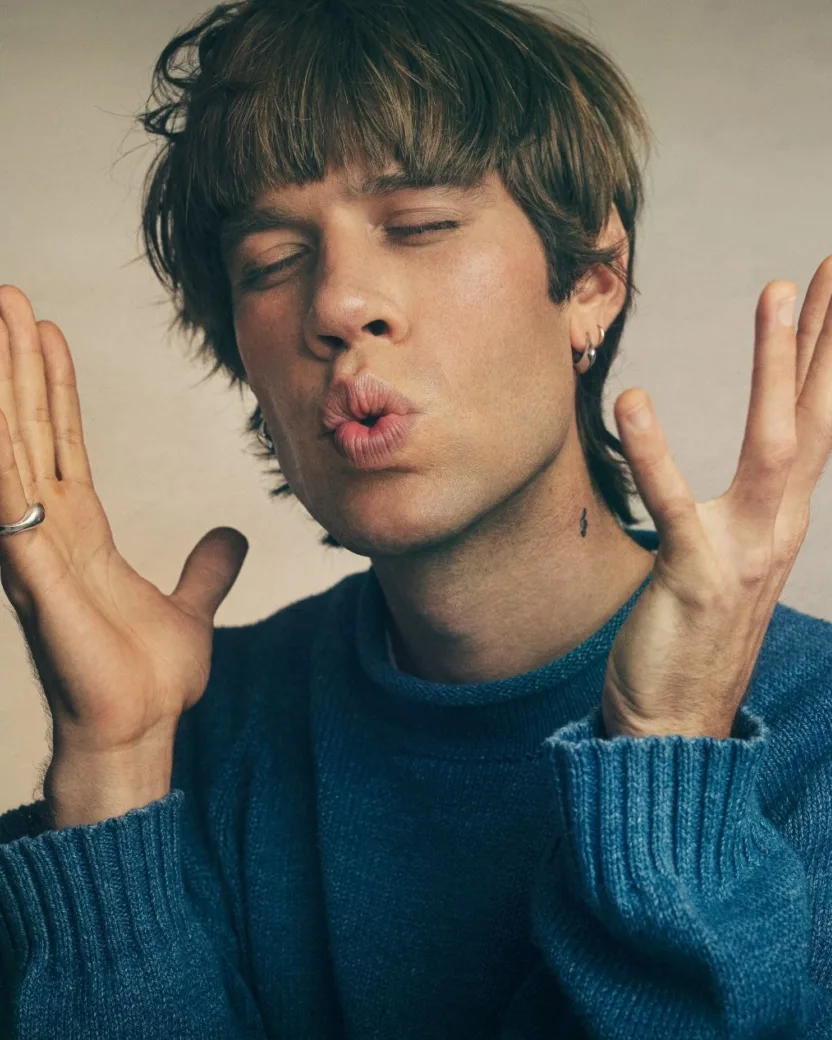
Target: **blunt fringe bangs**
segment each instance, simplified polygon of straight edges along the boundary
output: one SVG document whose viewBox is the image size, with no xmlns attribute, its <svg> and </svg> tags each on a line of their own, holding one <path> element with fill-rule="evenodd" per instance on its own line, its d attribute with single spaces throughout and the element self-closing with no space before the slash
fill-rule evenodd
<svg viewBox="0 0 832 1040">
<path fill-rule="evenodd" d="M 392 160 L 420 184 L 476 185 L 493 170 L 539 234 L 547 258 L 550 298 L 557 306 L 568 301 L 593 266 L 606 266 L 626 283 L 626 302 L 608 330 L 593 367 L 576 381 L 576 420 L 594 494 L 623 525 L 636 524 L 629 502 L 637 493 L 620 441 L 603 424 L 603 389 L 636 293 L 633 277 L 637 219 L 643 204 L 641 157 L 650 153 L 651 133 L 637 97 L 621 71 L 601 49 L 561 18 L 496 0 L 245 0 L 219 5 L 167 44 L 156 62 L 148 106 L 135 118 L 161 145 L 145 177 L 142 207 L 143 253 L 175 304 L 174 326 L 186 333 L 200 358 L 241 390 L 248 385 L 234 334 L 230 287 L 220 244 L 224 222 L 268 189 L 322 180 L 330 169 L 358 163 L 380 173 Z M 614 204 L 627 236 L 613 248 L 599 251 L 595 245 Z M 259 458 L 274 457 L 263 437 L 263 416 L 259 404 L 249 418 L 246 432 L 260 444 Z M 269 492 L 273 496 L 293 493 L 287 482 Z M 328 532 L 320 544 L 341 547 Z M 630 251 L 626 267 L 621 261 L 626 244 Z"/>
</svg>

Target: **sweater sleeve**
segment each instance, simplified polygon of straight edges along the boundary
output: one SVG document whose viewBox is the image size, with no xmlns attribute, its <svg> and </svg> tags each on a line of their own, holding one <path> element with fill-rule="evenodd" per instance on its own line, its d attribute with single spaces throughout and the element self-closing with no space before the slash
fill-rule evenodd
<svg viewBox="0 0 832 1040">
<path fill-rule="evenodd" d="M 228 837 L 235 825 L 234 782 L 257 734 L 250 722 L 247 628 L 215 629 L 211 673 L 203 698 L 180 718 L 175 741 L 171 792 L 144 807 L 92 824 L 53 830 L 43 817 L 43 800 L 0 815 L 0 1036 L 5 1040 L 142 1040 L 165 1037 L 180 1040 L 261 1040 L 266 1034 L 250 979 L 251 968 L 238 913 L 244 895 Z"/>
<path fill-rule="evenodd" d="M 255 1002 L 240 971 L 231 932 L 198 914 L 184 878 L 183 818 L 189 804 L 183 791 L 175 788 L 168 795 L 140 809 L 90 825 L 48 830 L 41 821 L 42 801 L 0 816 L 0 1035 L 11 1040 L 111 1040 L 138 1040 L 149 1037 L 209 1038 L 265 1037 Z M 196 865 L 189 874 L 197 889 L 209 883 Z"/>
<path fill-rule="evenodd" d="M 541 963 L 516 992 L 500 1040 L 535 1040 L 554 1035 L 642 1040 L 646 1038 L 832 1038 L 832 785 L 828 760 L 817 768 L 821 782 L 804 784 L 806 805 L 796 805 L 791 818 L 802 820 L 798 835 L 786 825 L 777 828 L 762 811 L 756 778 L 771 736 L 763 720 L 742 706 L 729 739 L 682 736 L 604 739 L 599 707 L 583 720 L 566 726 L 546 741 L 556 788 L 557 835 L 541 865 L 532 894 L 533 933 Z"/>
</svg>

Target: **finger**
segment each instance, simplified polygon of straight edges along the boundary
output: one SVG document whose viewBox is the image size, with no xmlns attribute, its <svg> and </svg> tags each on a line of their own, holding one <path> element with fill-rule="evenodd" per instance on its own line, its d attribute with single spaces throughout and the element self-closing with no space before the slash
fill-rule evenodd
<svg viewBox="0 0 832 1040">
<path fill-rule="evenodd" d="M 796 396 L 800 396 L 808 370 L 812 360 L 818 339 L 825 320 L 832 295 L 832 254 L 820 263 L 811 281 L 801 310 L 797 328 L 797 350 L 798 354 L 797 369 Z"/>
<path fill-rule="evenodd" d="M 812 328 L 819 324 L 813 349 L 811 364 L 796 406 L 797 453 L 790 472 L 785 494 L 792 508 L 799 513 L 806 507 L 832 450 L 832 265 L 827 258 L 826 270 L 820 280 L 816 274 L 809 291 L 816 290 L 809 321 Z M 822 301 L 826 305 L 819 322 L 817 316 Z"/>
<path fill-rule="evenodd" d="M 34 493 L 30 466 L 25 446 L 17 424 L 17 409 L 15 398 L 10 338 L 7 326 L 0 311 L 0 410 L 4 415 L 8 450 L 12 453 L 19 478 L 26 493 Z"/>
<path fill-rule="evenodd" d="M 28 501 L 20 476 L 7 420 L 5 414 L 0 409 L 0 525 L 14 524 L 21 520 L 32 503 Z M 20 539 L 28 539 L 39 527 L 27 531 L 19 532 L 13 535 L 0 536 L 0 564 L 13 543 L 20 544 Z M 0 358 L 3 352 L 0 348 Z"/>
<path fill-rule="evenodd" d="M 654 413 L 648 394 L 637 388 L 631 388 L 618 397 L 614 405 L 614 414 L 627 460 L 630 466 L 637 489 L 656 526 L 664 557 L 671 563 L 698 550 L 701 543 L 701 528 L 694 499 L 687 483 L 672 458 L 666 439 Z M 646 424 L 641 427 L 634 421 L 643 416 Z"/>
<path fill-rule="evenodd" d="M 89 460 L 84 441 L 81 410 L 74 364 L 68 344 L 59 327 L 51 321 L 43 320 L 37 323 L 46 371 L 50 411 L 55 448 L 55 455 L 58 477 L 62 480 L 70 480 L 93 484 Z"/>
<path fill-rule="evenodd" d="M 795 382 L 796 378 L 796 338 L 787 300 L 796 298 L 798 288 L 792 281 L 769 282 L 761 294 L 756 310 L 754 359 L 749 409 L 737 471 L 728 492 L 742 524 L 742 530 L 755 545 L 762 539 L 770 540 L 796 450 Z"/>
<path fill-rule="evenodd" d="M 35 317 L 28 299 L 16 286 L 5 285 L 0 288 L 0 314 L 8 330 L 12 368 L 12 381 L 15 409 L 6 412 L 24 486 L 29 489 L 35 480 L 55 480 L 55 463 L 54 446 L 46 385 L 44 364 Z M 18 451 L 17 437 L 22 437 L 25 451 Z M 25 454 L 25 469 L 21 458 Z"/>
</svg>

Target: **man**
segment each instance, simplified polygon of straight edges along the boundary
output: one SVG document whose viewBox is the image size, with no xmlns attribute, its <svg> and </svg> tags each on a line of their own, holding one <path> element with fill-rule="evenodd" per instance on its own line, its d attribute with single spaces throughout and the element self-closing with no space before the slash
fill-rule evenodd
<svg viewBox="0 0 832 1040">
<path fill-rule="evenodd" d="M 628 389 L 615 403 L 621 441 L 601 429 L 601 391 L 629 310 L 640 185 L 634 143 L 646 129 L 626 81 L 593 45 L 559 24 L 494 0 L 287 3 L 249 1 L 217 9 L 166 48 L 156 68 L 159 103 L 142 121 L 167 144 L 149 173 L 143 221 L 151 262 L 173 293 L 182 325 L 202 332 L 205 355 L 253 390 L 288 487 L 337 544 L 369 557 L 371 568 L 253 625 L 213 630 L 212 618 L 241 569 L 247 543 L 240 533 L 217 528 L 195 547 L 170 598 L 149 587 L 116 552 L 88 473 L 68 347 L 56 325 L 36 321 L 21 290 L 0 288 L 7 374 L 0 399 L 0 523 L 3 583 L 25 631 L 54 717 L 55 747 L 42 801 L 0 819 L 2 1005 L 10 1035 L 286 1037 L 824 1036 L 832 1017 L 829 975 L 830 625 L 776 603 L 808 526 L 808 500 L 832 445 L 832 256 L 817 270 L 794 334 L 794 283 L 770 282 L 759 299 L 751 408 L 736 480 L 721 499 L 697 505 L 673 462 L 644 392 Z M 625 458 L 657 532 L 631 532 Z M 186 47 L 199 47 L 197 70 L 173 76 Z"/>
</svg>

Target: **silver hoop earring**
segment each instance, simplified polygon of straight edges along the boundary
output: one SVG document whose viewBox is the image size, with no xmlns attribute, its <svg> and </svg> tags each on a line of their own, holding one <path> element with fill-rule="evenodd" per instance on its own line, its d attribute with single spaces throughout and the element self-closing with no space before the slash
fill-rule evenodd
<svg viewBox="0 0 832 1040">
<path fill-rule="evenodd" d="M 270 452 L 274 452 L 274 444 L 266 426 L 265 422 L 262 422 L 257 434 L 259 440 Z"/>
<path fill-rule="evenodd" d="M 579 375 L 583 375 L 591 368 L 595 361 L 598 352 L 603 342 L 605 334 L 605 330 L 598 324 L 601 335 L 597 347 L 591 344 L 591 336 L 587 333 L 587 344 L 586 349 L 583 353 L 573 350 L 573 365 Z"/>
</svg>

